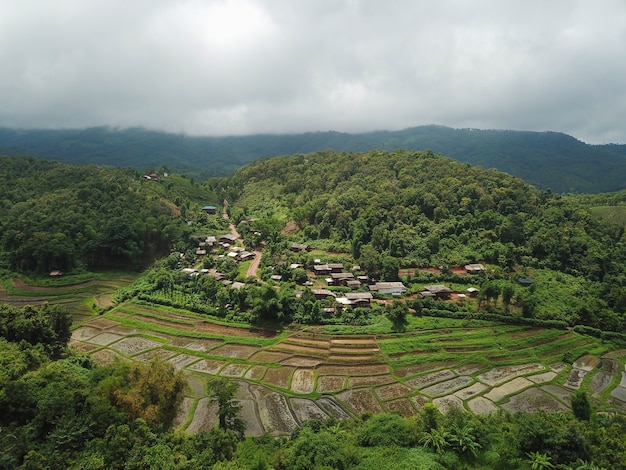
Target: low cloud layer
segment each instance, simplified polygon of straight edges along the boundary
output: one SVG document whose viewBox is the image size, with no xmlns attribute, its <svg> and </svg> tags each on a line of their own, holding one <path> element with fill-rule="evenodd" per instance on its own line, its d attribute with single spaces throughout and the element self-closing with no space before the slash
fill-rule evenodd
<svg viewBox="0 0 626 470">
<path fill-rule="evenodd" d="M 106 125 L 123 127 L 136 126 L 200 135 L 231 135 L 332 130 L 352 132 L 436 124 L 458 127 L 563 131 L 589 143 L 626 142 L 626 3 L 622 0 L 527 0 L 518 3 L 495 0 L 390 1 L 366 0 L 92 0 L 22 0 L 18 2 L 0 1 L 0 127 L 59 128 Z"/>
</svg>

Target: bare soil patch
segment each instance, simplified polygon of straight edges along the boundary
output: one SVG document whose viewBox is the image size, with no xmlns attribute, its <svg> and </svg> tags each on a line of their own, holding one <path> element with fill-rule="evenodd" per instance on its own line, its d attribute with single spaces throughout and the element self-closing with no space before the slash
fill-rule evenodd
<svg viewBox="0 0 626 470">
<path fill-rule="evenodd" d="M 585 355 L 580 357 L 573 363 L 573 367 L 583 370 L 588 372 L 600 366 L 601 362 L 601 359 L 595 356 L 591 355 Z"/>
<path fill-rule="evenodd" d="M 491 386 L 495 386 L 519 376 L 525 375 L 544 370 L 544 365 L 538 363 L 528 364 L 497 367 L 478 376 L 479 380 Z"/>
<path fill-rule="evenodd" d="M 317 380 L 316 391 L 321 393 L 325 393 L 336 392 L 344 389 L 344 386 L 346 378 L 345 376 L 320 376 Z"/>
<path fill-rule="evenodd" d="M 378 413 L 382 412 L 382 409 L 372 392 L 371 389 L 363 388 L 364 389 L 346 390 L 336 395 L 337 399 L 341 400 L 347 408 L 357 415 L 360 415 L 366 413 Z"/>
<path fill-rule="evenodd" d="M 348 380 L 348 384 L 347 388 L 357 388 L 367 386 L 373 386 L 386 384 L 390 383 L 395 382 L 395 378 L 388 374 L 383 375 L 379 375 L 364 377 L 350 377 Z"/>
<path fill-rule="evenodd" d="M 97 304 L 99 308 L 108 308 L 114 305 L 113 301 L 112 300 L 112 294 L 103 294 L 101 295 L 94 296 Z"/>
<path fill-rule="evenodd" d="M 275 435 L 289 434 L 299 426 L 290 411 L 285 397 L 281 394 L 264 387 L 257 385 L 250 385 L 250 389 L 255 396 L 261 422 L 265 430 Z"/>
<path fill-rule="evenodd" d="M 150 349 L 154 349 L 163 346 L 159 342 L 140 337 L 125 337 L 111 346 L 114 349 L 127 356 L 132 356 Z"/>
<path fill-rule="evenodd" d="M 570 372 L 565 382 L 564 386 L 574 389 L 578 389 L 581 385 L 588 372 L 584 370 L 574 367 Z"/>
<path fill-rule="evenodd" d="M 200 360 L 189 367 L 190 370 L 207 373 L 213 375 L 217 375 L 222 368 L 227 364 L 225 361 L 213 360 Z"/>
<path fill-rule="evenodd" d="M 243 377 L 250 366 L 243 364 L 227 364 L 220 372 L 220 376 L 231 377 Z"/>
<path fill-rule="evenodd" d="M 204 380 L 199 377 L 195 376 L 188 376 L 187 379 L 192 396 L 198 398 L 204 397 L 206 394 L 206 384 L 205 380 Z"/>
<path fill-rule="evenodd" d="M 291 377 L 294 372 L 295 368 L 286 366 L 276 368 L 268 368 L 263 379 L 263 381 L 274 386 L 285 389 L 289 389 L 289 385 Z"/>
<path fill-rule="evenodd" d="M 458 363 L 455 361 L 441 361 L 439 362 L 432 362 L 394 369 L 394 375 L 401 378 L 410 376 L 414 375 L 418 375 L 428 371 L 435 371 L 441 369 L 449 368 L 454 366 Z"/>
<path fill-rule="evenodd" d="M 529 413 L 543 411 L 547 412 L 568 411 L 568 408 L 551 396 L 536 388 L 526 390 L 519 394 L 511 397 L 510 401 L 502 406 L 502 408 L 512 413 L 520 411 Z"/>
<path fill-rule="evenodd" d="M 287 359 L 282 362 L 283 366 L 284 365 L 299 367 L 315 367 L 322 363 L 322 360 L 318 358 L 314 358 L 299 356 L 295 356 Z"/>
<path fill-rule="evenodd" d="M 330 347 L 331 342 L 327 339 L 316 338 L 307 336 L 292 335 L 286 339 L 280 344 L 290 344 L 308 346 L 313 347 L 317 347 L 327 349 Z"/>
<path fill-rule="evenodd" d="M 626 405 L 626 387 L 621 386 L 617 386 L 611 393 L 611 396 L 625 403 Z"/>
<path fill-rule="evenodd" d="M 123 338 L 123 336 L 107 332 L 103 332 L 96 336 L 89 339 L 88 342 L 104 346 L 111 344 Z"/>
<path fill-rule="evenodd" d="M 463 409 L 463 402 L 457 397 L 453 395 L 449 395 L 447 396 L 433 399 L 433 404 L 439 409 L 441 413 L 447 413 L 450 409 L 455 408 Z"/>
<path fill-rule="evenodd" d="M 115 326 L 107 330 L 110 332 L 126 336 L 135 335 L 142 333 L 142 331 L 138 330 L 139 329 L 129 327 L 121 326 Z"/>
<path fill-rule="evenodd" d="M 246 378 L 254 380 L 261 380 L 265 374 L 267 369 L 268 368 L 264 366 L 260 366 L 256 365 L 258 366 L 253 366 L 246 372 L 245 377 Z"/>
<path fill-rule="evenodd" d="M 327 359 L 328 362 L 335 363 L 366 363 L 373 362 L 377 361 L 376 356 L 369 354 L 370 355 L 347 354 L 330 354 Z"/>
<path fill-rule="evenodd" d="M 560 401 L 568 405 L 571 401 L 572 392 L 569 390 L 561 386 L 553 384 L 547 384 L 549 385 L 544 385 L 538 388 L 555 397 Z"/>
<path fill-rule="evenodd" d="M 347 346 L 360 347 L 373 347 L 378 348 L 376 340 L 372 338 L 345 338 L 334 338 L 330 340 L 331 346 L 342 346 L 349 347 Z"/>
<path fill-rule="evenodd" d="M 74 348 L 83 353 L 89 353 L 94 350 L 99 348 L 99 346 L 97 345 L 86 343 L 81 342 L 74 340 L 70 340 L 69 345 Z"/>
<path fill-rule="evenodd" d="M 406 398 L 401 398 L 393 400 L 387 402 L 383 405 L 388 412 L 397 413 L 404 417 L 408 417 L 412 416 L 416 414 L 415 410 L 411 404 L 411 401 Z"/>
<path fill-rule="evenodd" d="M 88 340 L 93 337 L 101 333 L 101 330 L 86 326 L 78 328 L 72 332 L 72 339 L 74 340 L 83 341 Z"/>
<path fill-rule="evenodd" d="M 227 357 L 236 358 L 247 358 L 261 349 L 255 346 L 234 344 L 226 344 L 217 348 L 216 348 L 211 351 L 211 355 Z"/>
<path fill-rule="evenodd" d="M 432 397 L 440 396 L 452 393 L 465 387 L 472 383 L 474 379 L 469 376 L 461 376 L 421 389 L 421 393 L 428 396 L 434 396 Z"/>
<path fill-rule="evenodd" d="M 291 390 L 296 393 L 300 393 L 305 394 L 310 393 L 313 391 L 315 384 L 315 378 L 314 374 L 312 370 L 302 369 L 297 369 L 294 373 L 291 382 Z"/>
<path fill-rule="evenodd" d="M 460 375 L 471 375 L 483 369 L 487 368 L 488 367 L 483 364 L 478 363 L 475 363 L 471 364 L 467 364 L 454 369 L 454 372 Z"/>
<path fill-rule="evenodd" d="M 246 423 L 245 436 L 260 437 L 265 434 L 265 430 L 259 416 L 255 401 L 251 399 L 244 399 L 237 402 L 242 406 L 239 412 L 239 417 Z"/>
<path fill-rule="evenodd" d="M 191 434 L 196 434 L 213 429 L 217 424 L 218 419 L 217 414 L 217 404 L 211 403 L 209 398 L 201 398 L 198 402 L 193 418 L 186 431 Z"/>
<path fill-rule="evenodd" d="M 325 358 L 328 354 L 328 350 L 326 349 L 315 347 L 309 347 L 295 344 L 285 343 L 284 342 L 273 346 L 272 349 L 276 351 L 280 351 L 290 353 L 297 355 L 301 355 L 305 356 L 309 355 L 314 356 Z"/>
<path fill-rule="evenodd" d="M 332 346 L 330 349 L 331 355 L 366 355 L 371 357 L 373 355 L 370 353 L 374 353 L 379 351 L 379 347 L 365 347 L 361 346 L 357 348 L 358 347 L 348 347 Z"/>
<path fill-rule="evenodd" d="M 504 384 L 493 388 L 483 396 L 496 403 L 505 399 L 505 398 L 533 385 L 534 384 L 524 377 L 518 377 Z"/>
<path fill-rule="evenodd" d="M 544 383 L 552 381 L 557 375 L 557 373 L 553 371 L 549 371 L 544 373 L 530 376 L 526 377 L 530 380 L 535 383 Z"/>
<path fill-rule="evenodd" d="M 605 355 L 605 357 L 610 358 L 617 359 L 622 358 L 626 358 L 626 349 L 620 349 L 622 350 L 618 350 L 610 352 Z"/>
<path fill-rule="evenodd" d="M 442 381 L 448 380 L 456 376 L 456 374 L 450 370 L 446 369 L 441 371 L 431 373 L 427 375 L 409 380 L 404 383 L 414 388 L 418 389 L 429 386 Z"/>
<path fill-rule="evenodd" d="M 189 415 L 191 411 L 192 406 L 194 402 L 194 399 L 190 397 L 184 397 L 180 406 L 177 414 L 173 422 L 173 429 L 181 429 L 186 422 Z"/>
<path fill-rule="evenodd" d="M 272 338 L 277 336 L 278 332 L 273 330 L 264 329 L 242 328 L 233 327 L 233 326 L 220 325 L 204 321 L 201 321 L 195 324 L 195 330 L 199 332 L 219 335 L 223 336 L 246 337 L 255 337 Z"/>
<path fill-rule="evenodd" d="M 173 364 L 176 369 L 182 369 L 194 362 L 198 361 L 197 357 L 185 354 L 179 354 L 167 360 L 172 364 Z"/>
<path fill-rule="evenodd" d="M 333 399 L 329 397 L 322 397 L 315 401 L 321 409 L 330 416 L 336 419 L 346 419 L 350 417 L 349 413 L 345 410 Z"/>
<path fill-rule="evenodd" d="M 403 384 L 399 383 L 394 383 L 382 386 L 375 389 L 376 394 L 381 401 L 387 401 L 403 397 L 410 394 L 413 390 L 409 387 Z"/>
<path fill-rule="evenodd" d="M 422 409 L 425 404 L 430 403 L 430 399 L 422 395 L 418 395 L 410 397 L 410 400 L 414 406 L 415 407 L 420 410 Z"/>
<path fill-rule="evenodd" d="M 170 343 L 174 346 L 195 351 L 208 351 L 216 347 L 224 344 L 224 340 L 210 339 L 201 339 L 185 337 L 172 337 Z"/>
<path fill-rule="evenodd" d="M 101 364 L 112 364 L 118 360 L 122 360 L 124 358 L 113 351 L 106 349 L 102 349 L 91 354 L 91 357 L 97 362 Z"/>
<path fill-rule="evenodd" d="M 619 372 L 620 368 L 620 364 L 618 360 L 605 357 L 603 357 L 600 368 L 602 371 L 608 374 L 615 375 Z"/>
<path fill-rule="evenodd" d="M 468 407 L 474 414 L 487 414 L 495 412 L 499 409 L 495 404 L 486 398 L 482 397 L 477 397 L 466 403 Z"/>
<path fill-rule="evenodd" d="M 262 350 L 255 353 L 249 357 L 249 361 L 254 362 L 267 364 L 268 363 L 279 363 L 284 360 L 291 357 L 291 355 L 286 353 L 276 352 Z"/>
<path fill-rule="evenodd" d="M 144 362 L 148 362 L 154 359 L 158 359 L 163 360 L 167 359 L 175 355 L 177 353 L 163 349 L 154 349 L 138 355 L 135 355 L 132 359 L 137 360 Z"/>
<path fill-rule="evenodd" d="M 614 377 L 613 375 L 603 372 L 598 372 L 593 378 L 589 388 L 594 394 L 598 394 L 603 391 L 606 387 L 610 385 Z"/>
<path fill-rule="evenodd" d="M 477 382 L 456 392 L 453 394 L 463 400 L 467 400 L 478 395 L 482 393 L 489 388 L 488 386 L 479 382 Z"/>
<path fill-rule="evenodd" d="M 319 375 L 338 375 L 361 376 L 380 375 L 389 373 L 389 368 L 387 364 L 352 365 L 345 365 L 341 366 L 337 365 L 330 365 L 322 364 L 317 369 Z"/>
<path fill-rule="evenodd" d="M 100 317 L 89 322 L 89 326 L 101 329 L 107 329 L 112 328 L 117 326 L 121 326 L 119 322 L 117 322 L 104 318 Z"/>
<path fill-rule="evenodd" d="M 312 419 L 322 420 L 323 421 L 329 418 L 329 415 L 322 410 L 313 400 L 300 398 L 290 398 L 289 402 L 293 411 L 296 421 L 301 425 L 305 422 Z"/>
</svg>

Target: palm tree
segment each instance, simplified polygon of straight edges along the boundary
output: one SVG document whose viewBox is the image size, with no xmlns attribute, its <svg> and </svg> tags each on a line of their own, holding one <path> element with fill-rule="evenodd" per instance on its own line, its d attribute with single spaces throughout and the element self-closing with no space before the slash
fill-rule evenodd
<svg viewBox="0 0 626 470">
<path fill-rule="evenodd" d="M 453 429 L 449 439 L 453 446 L 457 448 L 462 454 L 466 454 L 471 453 L 475 458 L 478 451 L 482 446 L 475 440 L 473 427 L 467 425 L 460 427 L 455 424 L 452 429 Z"/>
<path fill-rule="evenodd" d="M 555 468 L 553 464 L 550 461 L 550 457 L 546 454 L 542 454 L 538 452 L 532 452 L 527 454 L 528 458 L 528 462 L 531 464 L 531 470 L 543 470 Z"/>
<path fill-rule="evenodd" d="M 429 447 L 433 449 L 433 450 L 441 455 L 450 444 L 448 441 L 450 434 L 448 431 L 441 427 L 438 427 L 424 433 L 424 435 L 419 442 L 425 446 L 423 447 Z"/>
</svg>

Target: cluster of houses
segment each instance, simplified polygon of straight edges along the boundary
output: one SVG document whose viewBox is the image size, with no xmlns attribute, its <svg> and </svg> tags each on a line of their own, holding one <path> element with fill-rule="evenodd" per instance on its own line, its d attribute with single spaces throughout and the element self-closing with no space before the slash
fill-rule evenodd
<svg viewBox="0 0 626 470">
<path fill-rule="evenodd" d="M 353 292 L 349 292 L 338 295 L 329 289 L 312 289 L 312 293 L 319 299 L 333 298 L 339 306 L 369 307 L 373 298 L 373 293 L 396 296 L 404 295 L 407 291 L 407 287 L 401 282 L 375 282 L 362 274 L 360 266 L 356 265 L 349 270 L 345 269 L 343 263 L 323 263 L 316 258 L 311 269 L 315 277 L 324 279 L 328 286 L 340 286 L 350 288 Z M 207 255 L 207 248 L 220 247 L 228 252 L 225 256 L 237 261 L 243 261 L 255 258 L 255 254 L 235 245 L 237 237 L 231 234 L 226 234 L 219 237 L 211 236 L 205 236 L 197 237 L 199 243 L 196 252 L 197 256 Z M 428 285 L 419 294 L 423 299 L 449 300 L 455 292 L 459 299 L 466 297 L 465 293 L 457 293 L 452 289 L 444 285 Z M 233 282 L 227 279 L 220 273 L 213 269 L 200 269 L 186 268 L 182 270 L 192 276 L 203 274 L 209 275 L 234 288 L 241 288 L 245 284 L 238 282 Z M 467 274 L 475 274 L 486 270 L 483 264 L 469 264 L 464 266 Z M 311 246 L 307 244 L 292 244 L 290 250 L 297 253 L 312 250 Z M 479 292 L 478 288 L 470 287 L 466 293 L 471 297 L 475 297 Z M 290 269 L 304 269 L 304 265 L 295 263 L 290 265 Z M 209 213 L 217 208 L 213 206 L 207 206 L 202 209 Z M 270 277 L 275 281 L 282 281 L 280 274 Z M 369 292 L 358 291 L 366 284 Z M 314 285 L 310 280 L 306 285 Z"/>
<path fill-rule="evenodd" d="M 255 253 L 246 250 L 241 247 L 235 246 L 235 244 L 237 237 L 231 234 L 225 234 L 218 238 L 214 236 L 202 236 L 196 237 L 198 240 L 198 246 L 195 253 L 198 257 L 206 255 L 208 249 L 218 246 L 228 251 L 226 256 L 236 261 L 244 261 L 252 259 L 255 257 Z"/>
</svg>

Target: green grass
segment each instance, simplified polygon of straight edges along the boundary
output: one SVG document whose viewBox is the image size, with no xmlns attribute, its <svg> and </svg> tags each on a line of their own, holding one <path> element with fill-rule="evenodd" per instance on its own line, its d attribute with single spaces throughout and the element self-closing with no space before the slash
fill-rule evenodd
<svg viewBox="0 0 626 470">
<path fill-rule="evenodd" d="M 595 217 L 609 223 L 624 225 L 626 225 L 626 205 L 620 205 L 618 206 L 597 206 L 589 208 L 590 213 Z"/>
</svg>

